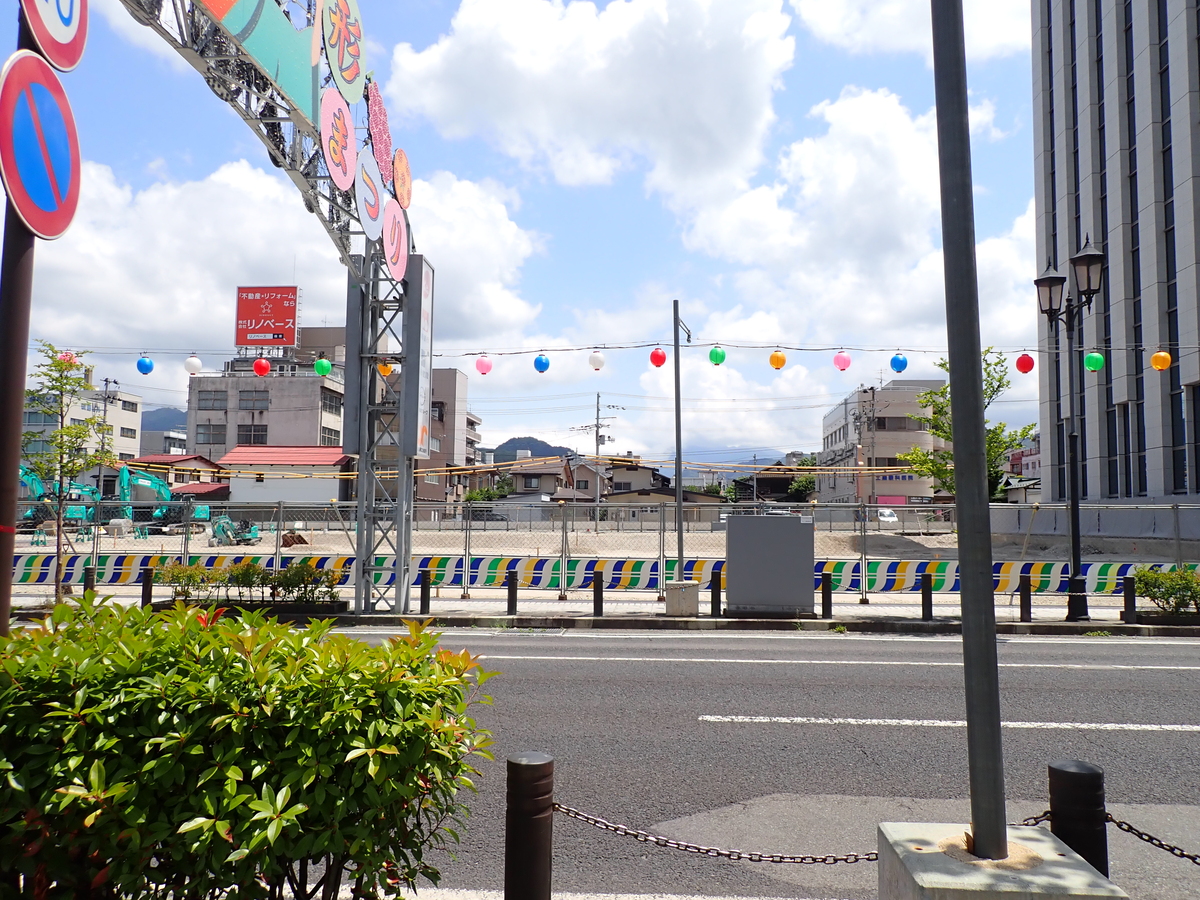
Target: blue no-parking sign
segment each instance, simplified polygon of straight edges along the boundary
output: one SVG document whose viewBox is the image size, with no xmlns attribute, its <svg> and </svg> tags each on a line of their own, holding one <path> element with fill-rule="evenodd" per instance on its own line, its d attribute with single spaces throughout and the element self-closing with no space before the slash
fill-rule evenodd
<svg viewBox="0 0 1200 900">
<path fill-rule="evenodd" d="M 58 76 L 42 57 L 30 51 L 23 50 L 11 55 L 0 74 L 0 174 L 11 203 L 29 229 L 38 236 L 50 240 L 60 237 L 68 227 L 77 209 L 81 176 L 81 154 L 73 114 Z"/>
</svg>

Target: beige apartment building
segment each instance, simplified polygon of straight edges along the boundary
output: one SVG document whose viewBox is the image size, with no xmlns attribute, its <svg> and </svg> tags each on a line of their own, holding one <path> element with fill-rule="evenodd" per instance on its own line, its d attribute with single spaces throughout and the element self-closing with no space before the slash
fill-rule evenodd
<svg viewBox="0 0 1200 900">
<path fill-rule="evenodd" d="M 818 465 L 843 467 L 847 472 L 817 477 L 818 501 L 825 503 L 861 503 L 891 506 L 932 503 L 934 491 L 933 480 L 908 473 L 865 475 L 854 470 L 863 466 L 903 466 L 898 456 L 916 447 L 928 450 L 949 449 L 948 443 L 930 434 L 922 424 L 912 417 L 923 414 L 916 397 L 922 392 L 943 386 L 944 380 L 892 380 L 881 387 L 859 387 L 826 413 L 822 423 L 822 447 L 818 457 Z"/>
</svg>

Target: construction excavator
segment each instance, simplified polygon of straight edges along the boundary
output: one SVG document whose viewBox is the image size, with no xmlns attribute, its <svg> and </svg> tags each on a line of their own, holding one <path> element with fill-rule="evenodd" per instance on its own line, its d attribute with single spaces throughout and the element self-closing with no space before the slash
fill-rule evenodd
<svg viewBox="0 0 1200 900">
<path fill-rule="evenodd" d="M 148 472 L 131 468 L 127 465 L 121 467 L 118 473 L 118 498 L 123 507 L 124 517 L 134 522 L 134 509 L 131 504 L 133 499 L 133 488 L 138 487 L 150 489 L 156 494 L 156 499 L 164 504 L 156 507 L 147 516 L 144 511 L 139 510 L 138 520 L 147 520 L 163 526 L 174 526 L 180 524 L 184 517 L 184 509 L 179 506 L 165 505 L 173 500 L 170 486 L 165 480 Z M 209 505 L 193 505 L 190 519 L 194 523 L 204 523 L 211 519 L 211 511 Z"/>
<path fill-rule="evenodd" d="M 44 501 L 30 507 L 21 515 L 21 525 L 36 527 L 55 516 L 52 504 L 57 500 L 57 494 L 52 490 L 47 489 L 46 484 L 35 470 L 21 463 L 19 467 L 19 478 L 25 486 L 31 500 Z M 64 523 L 71 526 L 93 523 L 96 507 L 94 503 L 101 500 L 100 492 L 95 487 L 75 482 L 68 482 L 66 486 L 66 500 L 71 501 L 91 501 L 77 505 L 68 504 L 64 508 Z"/>
</svg>

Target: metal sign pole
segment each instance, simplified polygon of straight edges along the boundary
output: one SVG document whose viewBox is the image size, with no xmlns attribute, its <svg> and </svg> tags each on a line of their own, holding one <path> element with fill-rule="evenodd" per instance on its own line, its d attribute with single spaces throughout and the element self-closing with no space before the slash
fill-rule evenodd
<svg viewBox="0 0 1200 900">
<path fill-rule="evenodd" d="M 938 140 L 950 392 L 953 410 L 953 451 L 957 510 L 968 756 L 974 855 L 997 860 L 1008 856 L 990 527 L 974 219 L 962 0 L 932 0 L 933 51 Z"/>
</svg>

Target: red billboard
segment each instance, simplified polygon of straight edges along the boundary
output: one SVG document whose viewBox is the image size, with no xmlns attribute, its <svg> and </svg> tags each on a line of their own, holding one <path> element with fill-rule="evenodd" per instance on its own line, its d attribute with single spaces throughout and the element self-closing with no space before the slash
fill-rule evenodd
<svg viewBox="0 0 1200 900">
<path fill-rule="evenodd" d="M 237 294 L 235 345 L 239 347 L 256 346 L 284 346 L 293 347 L 297 345 L 297 286 L 285 287 L 238 287 Z"/>
</svg>

